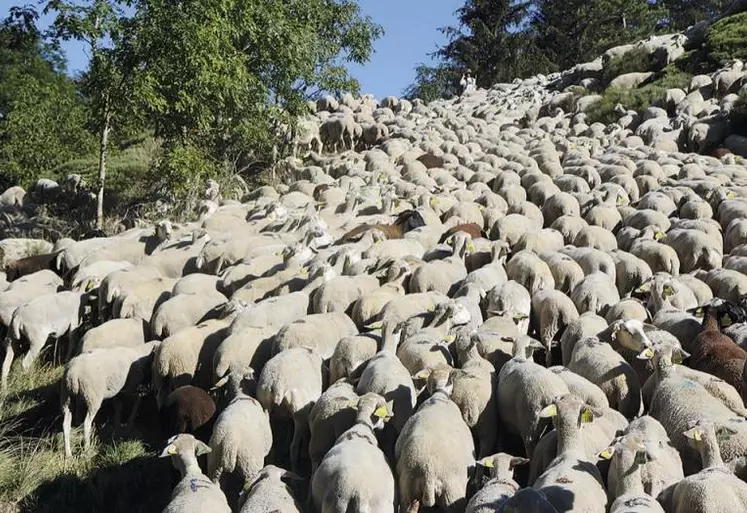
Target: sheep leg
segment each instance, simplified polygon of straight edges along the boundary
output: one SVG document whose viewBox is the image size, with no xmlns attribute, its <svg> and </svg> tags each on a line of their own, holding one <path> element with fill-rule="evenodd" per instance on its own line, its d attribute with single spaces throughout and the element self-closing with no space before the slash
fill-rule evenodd
<svg viewBox="0 0 747 513">
<path fill-rule="evenodd" d="M 45 340 L 40 343 L 35 342 L 33 339 L 29 339 L 29 348 L 27 352 L 24 356 L 21 361 L 21 365 L 24 372 L 28 371 L 34 363 L 38 357 L 40 353 L 44 347 Z M 56 345 L 56 339 L 55 341 L 55 347 Z"/>
<path fill-rule="evenodd" d="M 7 383 L 8 377 L 10 370 L 14 357 L 14 350 L 10 336 L 6 336 L 6 337 L 3 343 L 5 347 L 5 357 L 3 361 L 2 368 L 2 374 L 0 378 L 2 390 L 4 394 L 7 390 Z"/>
<path fill-rule="evenodd" d="M 100 407 L 100 403 L 97 405 L 88 405 L 86 415 L 83 423 L 84 433 L 84 450 L 88 451 L 90 449 L 91 441 L 91 433 L 93 421 L 95 416 L 97 412 Z"/>
<path fill-rule="evenodd" d="M 72 424 L 71 397 L 65 392 L 65 398 L 62 406 L 63 414 L 63 428 L 64 444 L 66 457 L 72 457 L 71 443 L 70 439 Z"/>
</svg>

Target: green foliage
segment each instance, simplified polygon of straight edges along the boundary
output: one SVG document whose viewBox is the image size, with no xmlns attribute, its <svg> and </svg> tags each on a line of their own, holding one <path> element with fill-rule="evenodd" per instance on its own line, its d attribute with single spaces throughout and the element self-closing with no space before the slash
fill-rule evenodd
<svg viewBox="0 0 747 513">
<path fill-rule="evenodd" d="M 415 68 L 416 76 L 415 81 L 406 88 L 402 94 L 404 98 L 411 100 L 418 98 L 427 103 L 442 98 L 450 98 L 459 94 L 460 90 L 459 82 L 460 78 L 460 72 L 453 67 L 442 63 L 435 66 L 429 66 L 421 63 Z"/>
<path fill-rule="evenodd" d="M 381 29 L 367 18 L 361 16 L 357 4 L 347 0 L 274 0 L 262 2 L 247 2 L 240 0 L 185 0 L 175 8 L 171 0 L 153 0 L 137 3 L 132 32 L 138 35 L 131 40 L 134 58 L 142 63 L 133 83 L 135 92 L 147 115 L 153 122 L 158 136 L 196 147 L 205 156 L 216 161 L 237 162 L 248 154 L 267 154 L 278 122 L 285 121 L 283 111 L 294 113 L 305 109 L 305 100 L 321 91 L 358 91 L 358 83 L 345 71 L 344 62 L 365 62 L 371 54 L 373 41 L 381 34 Z"/>
<path fill-rule="evenodd" d="M 731 4 L 732 0 L 661 0 L 661 2 L 668 13 L 668 27 L 675 31 L 681 31 L 701 21 L 710 19 L 724 12 L 729 5 Z"/>
<path fill-rule="evenodd" d="M 3 172 L 0 188 L 16 184 L 27 185 L 36 178 L 47 175 L 52 169 L 82 152 L 92 151 L 94 145 L 93 136 L 84 128 L 88 114 L 84 102 L 76 92 L 76 85 L 64 75 L 61 55 L 44 43 L 33 24 L 37 17 L 34 11 L 16 9 L 0 26 L 0 122 L 0 168 Z"/>
<path fill-rule="evenodd" d="M 609 88 L 602 94 L 602 99 L 591 106 L 587 112 L 589 124 L 597 122 L 608 124 L 616 122 L 620 115 L 614 111 L 616 105 L 621 104 L 627 109 L 641 111 L 650 106 L 652 102 L 662 97 L 662 89 L 648 86 L 630 90 L 615 88 Z"/>
<path fill-rule="evenodd" d="M 531 2 L 524 0 L 466 0 L 465 4 L 455 12 L 459 23 L 459 27 L 446 27 L 440 30 L 449 38 L 448 43 L 434 54 L 451 67 L 458 81 L 464 69 L 471 69 L 479 87 L 489 87 L 498 82 L 506 82 L 520 76 L 526 76 L 537 63 L 530 60 L 532 44 L 518 28 L 528 14 Z"/>
<path fill-rule="evenodd" d="M 662 72 L 657 74 L 657 78 L 651 82 L 650 86 L 658 87 L 664 90 L 677 88 L 685 90 L 688 88 L 693 76 L 693 74 L 681 69 L 675 62 L 667 66 Z"/>
<path fill-rule="evenodd" d="M 634 41 L 654 33 L 658 23 L 665 13 L 659 2 L 651 3 L 646 0 L 600 0 L 591 2 L 587 0 L 538 0 L 531 18 L 531 33 L 540 51 L 545 57 L 553 70 L 561 70 L 569 68 L 578 63 L 587 62 L 595 58 L 608 48 Z"/>
<path fill-rule="evenodd" d="M 188 143 L 170 141 L 164 147 L 161 155 L 154 163 L 153 171 L 151 175 L 154 180 L 154 188 L 159 194 L 172 199 L 181 198 L 203 184 L 208 177 L 218 174 L 220 163 L 214 161 L 204 152 L 199 148 Z"/>
<path fill-rule="evenodd" d="M 605 65 L 603 76 L 603 80 L 607 83 L 613 79 L 621 75 L 633 72 L 644 72 L 651 71 L 654 64 L 652 57 L 644 48 L 636 48 L 612 59 Z"/>
<path fill-rule="evenodd" d="M 736 59 L 747 60 L 747 12 L 723 18 L 709 28 L 705 43 L 705 48 L 710 59 L 722 65 L 727 64 Z"/>
</svg>

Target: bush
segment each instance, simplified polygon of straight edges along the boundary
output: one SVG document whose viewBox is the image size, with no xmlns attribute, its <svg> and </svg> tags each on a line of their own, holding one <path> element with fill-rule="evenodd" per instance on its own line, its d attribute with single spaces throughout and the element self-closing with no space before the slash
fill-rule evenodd
<svg viewBox="0 0 747 513">
<path fill-rule="evenodd" d="M 705 47 L 709 59 L 721 65 L 725 65 L 735 59 L 747 60 L 747 13 L 743 13 L 727 17 L 719 21 L 710 27 L 706 36 Z"/>
<path fill-rule="evenodd" d="M 611 59 L 604 68 L 603 73 L 603 79 L 605 83 L 608 83 L 618 76 L 635 72 L 643 72 L 655 70 L 652 56 L 644 48 L 637 48 L 627 52 L 623 55 Z"/>
<path fill-rule="evenodd" d="M 618 103 L 623 105 L 626 109 L 640 111 L 644 110 L 652 104 L 655 100 L 659 99 L 663 96 L 664 90 L 659 87 L 653 86 L 646 86 L 641 88 L 629 90 L 614 88 L 607 89 L 603 94 L 601 100 L 593 104 L 587 112 L 587 119 L 589 124 L 600 122 L 606 125 L 618 121 L 619 115 L 613 110 Z"/>
</svg>

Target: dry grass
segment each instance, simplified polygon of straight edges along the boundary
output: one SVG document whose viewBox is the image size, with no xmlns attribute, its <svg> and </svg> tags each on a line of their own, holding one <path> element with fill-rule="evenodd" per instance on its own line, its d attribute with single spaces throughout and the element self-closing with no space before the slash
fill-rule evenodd
<svg viewBox="0 0 747 513">
<path fill-rule="evenodd" d="M 41 365 L 25 375 L 18 368 L 12 372 L 8 392 L 0 409 L 0 513 L 53 512 L 157 512 L 162 510 L 168 500 L 172 486 L 172 475 L 169 462 L 155 458 L 156 446 L 149 446 L 137 436 L 113 436 L 112 429 L 106 422 L 106 407 L 98 415 L 105 420 L 97 425 L 91 450 L 85 453 L 82 448 L 82 432 L 79 426 L 73 432 L 73 458 L 69 459 L 64 456 L 60 414 L 58 381 L 62 374 L 62 366 Z"/>
</svg>

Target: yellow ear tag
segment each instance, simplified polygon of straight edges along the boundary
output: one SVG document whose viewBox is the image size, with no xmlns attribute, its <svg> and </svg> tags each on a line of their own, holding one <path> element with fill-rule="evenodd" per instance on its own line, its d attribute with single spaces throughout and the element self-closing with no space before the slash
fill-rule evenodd
<svg viewBox="0 0 747 513">
<path fill-rule="evenodd" d="M 730 200 L 735 198 L 735 194 L 733 192 L 729 192 L 726 194 L 726 198 Z"/>
<path fill-rule="evenodd" d="M 492 458 L 486 458 L 481 460 L 480 459 L 480 464 L 485 467 L 488 468 L 492 468 L 494 467 L 494 463 Z"/>
<path fill-rule="evenodd" d="M 358 400 L 352 399 L 354 400 L 349 400 L 347 403 L 347 407 L 357 409 L 358 404 Z"/>
<path fill-rule="evenodd" d="M 473 243 L 468 243 L 466 246 L 467 251 L 472 252 L 476 251 L 475 250 L 475 247 Z"/>
<path fill-rule="evenodd" d="M 544 418 L 549 418 L 557 416 L 557 408 L 555 404 L 551 404 L 546 407 L 542 410 L 540 411 L 539 416 L 539 417 Z"/>
<path fill-rule="evenodd" d="M 85 292 L 90 292 L 94 287 L 95 286 L 93 281 L 89 281 L 86 286 L 85 288 Z"/>
<path fill-rule="evenodd" d="M 727 327 L 731 325 L 732 323 L 731 319 L 728 314 L 724 314 L 721 319 L 721 322 L 722 326 Z"/>
<path fill-rule="evenodd" d="M 665 285 L 663 289 L 664 296 L 667 297 L 674 295 L 674 289 L 669 285 Z"/>
<path fill-rule="evenodd" d="M 374 417 L 375 416 L 382 419 L 387 417 L 390 415 L 389 414 L 386 407 L 382 405 L 382 407 L 377 408 L 374 413 Z"/>
<path fill-rule="evenodd" d="M 299 271 L 300 274 L 303 275 L 307 275 L 309 271 L 308 268 L 304 267 L 302 267 Z"/>
<path fill-rule="evenodd" d="M 654 236 L 654 239 L 658 241 L 659 240 L 663 239 L 665 236 L 666 235 L 662 232 L 656 232 Z"/>
<path fill-rule="evenodd" d="M 177 450 L 175 446 L 171 445 L 167 448 L 167 453 L 170 455 L 175 455 L 177 454 Z"/>
<path fill-rule="evenodd" d="M 599 457 L 603 459 L 607 460 L 611 459 L 614 453 L 614 449 L 613 447 L 609 447 L 599 453 Z"/>
<path fill-rule="evenodd" d="M 590 423 L 592 422 L 594 417 L 592 411 L 587 407 L 581 411 L 580 418 L 580 422 L 583 423 Z"/>
<path fill-rule="evenodd" d="M 424 369 L 426 370 L 422 370 L 416 374 L 416 377 L 419 379 L 427 379 L 430 375 L 430 370 Z"/>
<path fill-rule="evenodd" d="M 681 365 L 683 361 L 681 354 L 679 352 L 675 352 L 672 357 L 672 363 L 677 365 Z"/>
<path fill-rule="evenodd" d="M 220 388 L 224 386 L 228 383 L 229 379 L 229 376 L 226 376 L 222 378 L 214 385 L 215 387 L 216 388 Z"/>
<path fill-rule="evenodd" d="M 701 433 L 699 429 L 695 429 L 697 430 L 694 430 L 693 435 L 694 440 L 699 441 L 703 440 L 702 439 Z"/>
</svg>

